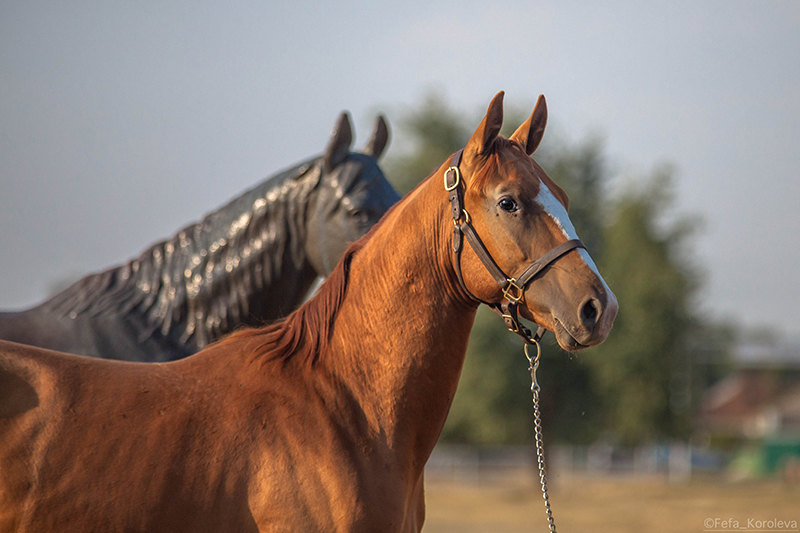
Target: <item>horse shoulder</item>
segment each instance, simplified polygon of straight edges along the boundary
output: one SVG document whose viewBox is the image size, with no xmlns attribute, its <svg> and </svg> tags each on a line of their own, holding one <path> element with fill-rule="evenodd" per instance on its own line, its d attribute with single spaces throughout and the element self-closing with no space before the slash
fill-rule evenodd
<svg viewBox="0 0 800 533">
<path fill-rule="evenodd" d="M 45 457 L 52 435 L 58 433 L 63 422 L 63 416 L 49 416 L 47 406 L 55 402 L 59 396 L 55 391 L 58 379 L 57 358 L 52 357 L 53 352 L 6 341 L 0 341 L 0 473 L 0 531 L 19 528 L 23 516 L 30 516 L 32 496 L 35 492 L 39 466 Z"/>
<path fill-rule="evenodd" d="M 250 397 L 248 408 L 252 419 L 249 426 L 254 429 L 254 464 L 258 465 L 250 482 L 249 505 L 257 524 L 263 529 L 359 531 L 391 531 L 406 530 L 406 523 L 417 523 L 418 507 L 414 488 L 407 488 L 406 473 L 392 452 L 364 421 L 362 409 L 322 376 L 312 371 L 277 362 L 260 369 L 261 388 Z"/>
</svg>

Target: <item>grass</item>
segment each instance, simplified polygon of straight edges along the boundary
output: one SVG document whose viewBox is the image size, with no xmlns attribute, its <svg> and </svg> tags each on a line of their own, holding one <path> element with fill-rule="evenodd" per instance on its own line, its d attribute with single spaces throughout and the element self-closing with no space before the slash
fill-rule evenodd
<svg viewBox="0 0 800 533">
<path fill-rule="evenodd" d="M 711 530 L 722 531 L 796 531 L 800 522 L 800 486 L 786 484 L 780 481 L 730 482 L 709 478 L 682 483 L 671 483 L 656 477 L 568 475 L 554 477 L 550 482 L 551 502 L 557 528 L 561 532 L 625 533 L 662 532 L 698 533 Z M 531 475 L 480 480 L 456 481 L 432 477 L 426 483 L 427 518 L 423 529 L 424 533 L 521 532 L 547 532 L 547 524 L 539 483 Z M 755 522 L 775 519 L 789 522 L 788 527 L 764 522 Z"/>
</svg>

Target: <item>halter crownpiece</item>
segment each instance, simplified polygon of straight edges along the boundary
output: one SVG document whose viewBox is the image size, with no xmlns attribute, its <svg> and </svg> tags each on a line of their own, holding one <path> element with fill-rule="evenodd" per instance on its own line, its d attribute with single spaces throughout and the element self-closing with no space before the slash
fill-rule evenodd
<svg viewBox="0 0 800 533">
<path fill-rule="evenodd" d="M 543 269 L 573 249 L 586 247 L 578 238 L 563 242 L 532 263 L 516 278 L 508 276 L 497 264 L 481 240 L 471 223 L 470 217 L 464 206 L 464 190 L 461 186 L 461 173 L 459 167 L 463 152 L 462 148 L 452 156 L 450 167 L 444 172 L 444 187 L 448 194 L 454 226 L 453 233 L 453 246 L 455 269 L 460 286 L 468 296 L 479 303 L 485 304 L 502 317 L 508 330 L 522 337 L 526 344 L 538 343 L 545 331 L 540 325 L 533 336 L 531 330 L 521 323 L 518 314 L 518 304 L 524 297 L 524 290 Z M 464 237 L 483 264 L 501 288 L 504 299 L 499 303 L 492 303 L 484 301 L 472 294 L 465 284 L 461 268 L 461 255 Z"/>
</svg>

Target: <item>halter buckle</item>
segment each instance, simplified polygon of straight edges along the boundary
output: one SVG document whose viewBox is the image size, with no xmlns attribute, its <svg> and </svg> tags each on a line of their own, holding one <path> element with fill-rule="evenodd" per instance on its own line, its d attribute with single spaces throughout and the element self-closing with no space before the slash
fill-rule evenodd
<svg viewBox="0 0 800 533">
<path fill-rule="evenodd" d="M 444 187 L 447 192 L 451 191 L 458 187 L 460 180 L 460 172 L 457 166 L 451 166 L 445 171 L 444 176 Z M 455 175 L 455 179 L 452 185 L 448 185 L 448 176 L 452 171 Z"/>
<path fill-rule="evenodd" d="M 508 284 L 503 290 L 503 296 L 510 302 L 516 304 L 522 299 L 524 295 L 523 288 L 519 286 L 514 278 L 509 278 L 511 279 L 507 279 Z"/>
<path fill-rule="evenodd" d="M 520 325 L 518 320 L 514 317 L 509 314 L 501 314 L 501 318 L 503 318 L 508 331 L 517 334 L 520 332 Z"/>
</svg>

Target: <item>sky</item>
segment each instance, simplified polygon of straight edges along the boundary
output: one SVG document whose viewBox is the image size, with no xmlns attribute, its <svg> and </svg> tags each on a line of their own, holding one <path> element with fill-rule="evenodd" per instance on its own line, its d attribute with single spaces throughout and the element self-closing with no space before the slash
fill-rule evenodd
<svg viewBox="0 0 800 533">
<path fill-rule="evenodd" d="M 696 304 L 699 315 L 747 327 L 769 327 L 799 340 L 800 192 L 800 3 L 787 1 L 545 2 L 526 0 L 493 1 L 315 2 L 183 2 L 65 2 L 0 0 L 0 309 L 18 309 L 39 303 L 60 283 L 120 264 L 274 173 L 323 150 L 339 112 L 348 109 L 354 122 L 357 149 L 365 144 L 377 113 L 385 114 L 391 126 L 432 91 L 440 92 L 452 109 L 477 117 L 498 90 L 506 90 L 506 106 L 531 109 L 540 93 L 546 94 L 551 126 L 569 140 L 601 135 L 616 184 L 635 183 L 667 163 L 674 169 L 675 212 L 702 220 L 691 242 L 691 255 L 705 276 Z"/>
</svg>

